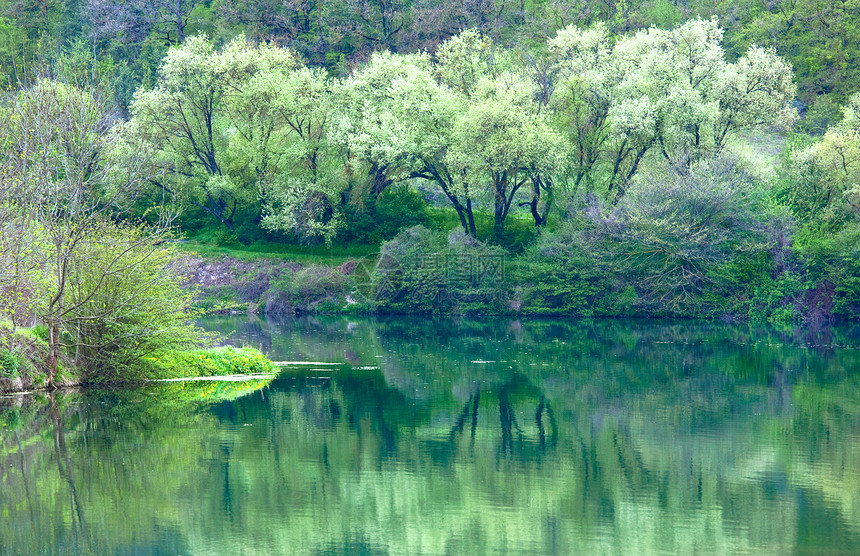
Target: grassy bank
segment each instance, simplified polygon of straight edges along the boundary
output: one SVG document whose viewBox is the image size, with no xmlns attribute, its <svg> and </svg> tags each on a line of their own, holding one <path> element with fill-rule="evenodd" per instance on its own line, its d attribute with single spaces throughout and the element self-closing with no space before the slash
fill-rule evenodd
<svg viewBox="0 0 860 556">
<path fill-rule="evenodd" d="M 232 258 L 200 259 L 208 277 L 217 277 L 210 285 L 198 283 L 197 307 L 210 314 L 248 313 L 276 315 L 339 313 L 488 315 L 600 317 L 692 318 L 768 322 L 793 322 L 856 319 L 860 313 L 860 290 L 857 286 L 857 263 L 839 243 L 811 258 L 802 245 L 792 246 L 775 242 L 756 227 L 745 237 L 736 239 L 719 230 L 712 243 L 703 242 L 698 253 L 665 232 L 655 241 L 650 229 L 641 230 L 631 225 L 623 234 L 587 223 L 546 231 L 515 254 L 505 248 L 467 238 L 455 231 L 448 233 L 420 227 L 408 229 L 389 242 L 384 242 L 373 256 L 349 259 L 340 265 L 307 264 L 260 258 L 248 262 Z"/>
<path fill-rule="evenodd" d="M 48 378 L 48 368 L 46 363 L 48 351 L 47 331 L 44 327 L 22 328 L 14 328 L 9 321 L 0 321 L 0 393 L 24 391 L 45 388 Z M 66 387 L 80 384 L 81 381 L 76 367 L 64 356 L 58 366 L 58 371 L 55 381 L 58 386 Z"/>
<path fill-rule="evenodd" d="M 131 364 L 112 369 L 110 373 L 93 373 L 75 365 L 73 355 L 67 351 L 62 353 L 55 385 L 60 387 L 121 382 L 125 383 L 167 379 L 209 377 L 236 375 L 269 375 L 277 371 L 275 367 L 258 349 L 227 347 L 189 349 L 163 349 L 141 357 Z M 10 322 L 0 323 L 0 393 L 38 390 L 47 387 L 48 369 L 47 365 L 48 345 L 45 339 L 46 333 L 43 327 L 19 328 L 13 332 Z"/>
<path fill-rule="evenodd" d="M 259 375 L 275 373 L 276 367 L 261 352 L 253 348 L 236 348 L 228 346 L 206 349 L 198 349 L 182 351 L 172 350 L 157 352 L 142 358 L 137 368 L 132 368 L 131 376 L 137 379 L 159 380 L 181 378 L 216 377 L 236 375 Z"/>
</svg>

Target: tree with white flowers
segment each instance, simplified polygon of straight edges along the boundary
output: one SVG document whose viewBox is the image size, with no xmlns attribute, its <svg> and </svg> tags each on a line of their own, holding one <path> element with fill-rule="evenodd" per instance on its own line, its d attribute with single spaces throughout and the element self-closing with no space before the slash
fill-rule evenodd
<svg viewBox="0 0 860 556">
<path fill-rule="evenodd" d="M 437 185 L 453 207 L 465 232 L 476 236 L 473 208 L 473 192 L 454 175 L 448 163 L 447 155 L 452 146 L 455 123 L 466 109 L 467 97 L 437 79 L 434 66 L 427 55 L 399 55 L 380 53 L 374 55 L 368 64 L 345 82 L 338 96 L 341 112 L 332 127 L 332 138 L 349 152 L 348 168 L 355 177 L 353 195 L 360 201 L 365 195 L 374 201 L 389 185 L 409 179 L 422 178 Z"/>
<path fill-rule="evenodd" d="M 850 97 L 843 109 L 843 118 L 828 129 L 818 143 L 792 150 L 790 155 L 789 176 L 790 189 L 789 194 L 791 203 L 800 219 L 819 219 L 838 226 L 847 218 L 860 213 L 860 92 Z"/>
<path fill-rule="evenodd" d="M 268 119 L 272 98 L 249 99 L 247 88 L 254 79 L 271 72 L 278 76 L 298 67 L 299 63 L 289 50 L 276 47 L 252 45 L 241 36 L 217 51 L 205 36 L 196 36 L 171 49 L 163 61 L 156 86 L 152 90 L 138 92 L 131 107 L 132 118 L 122 129 L 130 154 L 143 150 L 151 154 L 153 183 L 181 204 L 197 206 L 232 231 L 234 214 L 241 203 L 254 202 L 257 198 L 257 178 L 267 162 L 274 123 Z"/>
<path fill-rule="evenodd" d="M 672 30 L 647 29 L 620 38 L 612 46 L 606 27 L 600 24 L 586 30 L 573 26 L 560 30 L 549 43 L 557 74 L 557 82 L 550 102 L 564 130 L 571 138 L 578 167 L 575 173 L 577 184 L 586 177 L 593 178 L 595 169 L 602 165 L 607 189 L 616 202 L 621 197 L 646 156 L 653 152 L 671 167 L 683 171 L 694 161 L 720 153 L 732 136 L 741 131 L 771 126 L 786 127 L 794 121 L 796 114 L 791 105 L 796 91 L 790 66 L 772 50 L 753 45 L 736 63 L 727 62 L 722 44 L 723 32 L 716 20 L 694 19 Z"/>
<path fill-rule="evenodd" d="M 565 161 L 562 137 L 550 127 L 544 114 L 539 113 L 527 80 L 515 74 L 504 74 L 495 79 L 483 79 L 478 82 L 466 110 L 455 123 L 452 147 L 446 157 L 462 188 L 470 187 L 474 190 L 487 189 L 493 209 L 494 222 L 493 235 L 499 240 L 504 232 L 504 224 L 521 188 L 533 185 L 536 197 L 540 196 L 541 184 L 550 184 Z M 537 226 L 545 222 L 546 215 L 537 213 L 537 207 L 533 207 Z"/>
<path fill-rule="evenodd" d="M 319 68 L 300 67 L 296 69 L 285 68 L 255 76 L 246 86 L 241 95 L 231 99 L 228 105 L 236 114 L 235 121 L 244 118 L 246 127 L 258 126 L 265 130 L 266 146 L 255 146 L 251 140 L 246 143 L 248 150 L 260 164 L 256 170 L 264 207 L 263 226 L 269 229 L 290 231 L 302 237 L 331 239 L 342 223 L 342 196 L 347 184 L 344 174 L 344 158 L 338 146 L 330 142 L 329 131 L 336 113 L 333 96 L 339 84 Z"/>
</svg>

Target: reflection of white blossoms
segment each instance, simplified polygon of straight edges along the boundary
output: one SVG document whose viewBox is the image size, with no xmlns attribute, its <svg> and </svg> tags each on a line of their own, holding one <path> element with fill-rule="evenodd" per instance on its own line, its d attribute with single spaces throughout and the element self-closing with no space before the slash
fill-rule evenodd
<svg viewBox="0 0 860 556">
<path fill-rule="evenodd" d="M 356 268 L 354 276 L 356 291 L 361 301 L 368 302 L 379 302 L 392 299 L 402 290 L 402 280 L 403 272 L 399 261 L 388 254 L 382 254 L 379 258 L 363 259 Z"/>
</svg>

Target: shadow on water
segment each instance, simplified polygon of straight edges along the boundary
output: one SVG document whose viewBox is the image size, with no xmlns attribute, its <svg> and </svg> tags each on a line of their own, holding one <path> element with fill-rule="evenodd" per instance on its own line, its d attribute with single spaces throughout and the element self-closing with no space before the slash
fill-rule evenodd
<svg viewBox="0 0 860 556">
<path fill-rule="evenodd" d="M 237 342 L 264 348 L 274 360 L 330 362 L 338 366 L 292 366 L 274 380 L 246 384 L 184 383 L 125 390 L 97 390 L 0 401 L 0 553 L 304 553 L 315 554 L 450 553 L 697 552 L 768 553 L 860 551 L 860 338 L 857 327 L 794 331 L 710 324 L 579 321 L 368 319 L 336 317 L 273 322 L 243 318 L 208 319 L 202 323 Z"/>
</svg>

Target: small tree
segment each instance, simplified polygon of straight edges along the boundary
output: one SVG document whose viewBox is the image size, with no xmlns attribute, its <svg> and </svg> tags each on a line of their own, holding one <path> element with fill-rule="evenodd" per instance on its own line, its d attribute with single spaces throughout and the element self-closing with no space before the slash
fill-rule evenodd
<svg viewBox="0 0 860 556">
<path fill-rule="evenodd" d="M 71 309 L 63 319 L 65 329 L 72 331 L 72 340 L 67 342 L 74 350 L 74 363 L 85 371 L 88 379 L 108 379 L 120 376 L 123 369 L 133 366 L 144 356 L 157 350 L 186 347 L 200 339 L 198 331 L 188 323 L 193 292 L 182 288 L 184 266 L 175 251 L 161 243 L 165 236 L 154 234 L 151 226 L 107 225 L 96 231 L 83 248 L 87 251 L 76 259 L 68 279 L 66 305 Z"/>
<path fill-rule="evenodd" d="M 271 75 L 258 79 L 269 84 L 266 89 L 271 93 L 273 114 L 270 119 L 279 125 L 274 134 L 277 145 L 272 149 L 273 159 L 261 183 L 265 214 L 263 225 L 270 229 L 291 231 L 304 238 L 321 237 L 329 241 L 333 238 L 343 220 L 342 210 L 343 196 L 346 186 L 343 152 L 330 140 L 330 129 L 335 110 L 332 100 L 337 83 L 320 69 L 299 68 L 295 71 L 282 74 L 280 78 Z M 249 87 L 251 91 L 258 84 L 256 79 Z"/>
<path fill-rule="evenodd" d="M 144 157 L 125 157 L 120 161 L 115 155 L 116 137 L 110 130 L 113 118 L 106 101 L 96 90 L 84 90 L 65 84 L 42 79 L 33 88 L 20 92 L 5 109 L 11 124 L 3 131 L 2 172 L 6 183 L 20 184 L 20 193 L 14 200 L 18 218 L 15 223 L 38 255 L 38 264 L 32 267 L 42 285 L 41 298 L 35 306 L 36 315 L 48 328 L 48 386 L 53 385 L 63 347 L 94 347 L 98 345 L 86 331 L 91 322 L 118 322 L 131 305 L 142 299 L 139 288 L 130 288 L 123 299 L 112 304 L 97 301 L 115 284 L 132 276 L 157 288 L 161 276 L 158 244 L 169 237 L 170 217 L 161 210 L 155 224 L 131 229 L 117 224 L 128 212 L 130 204 L 149 178 Z M 184 319 L 181 303 L 172 305 L 179 310 L 162 314 Z M 144 302 L 140 307 L 153 308 Z"/>
<path fill-rule="evenodd" d="M 819 142 L 793 149 L 789 154 L 787 196 L 792 209 L 801 221 L 818 220 L 835 227 L 841 226 L 847 219 L 860 214 L 860 93 L 852 96 L 843 108 L 843 119 L 829 128 Z"/>
</svg>

